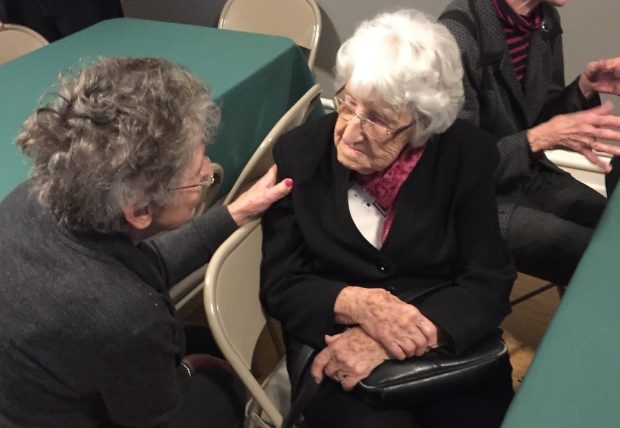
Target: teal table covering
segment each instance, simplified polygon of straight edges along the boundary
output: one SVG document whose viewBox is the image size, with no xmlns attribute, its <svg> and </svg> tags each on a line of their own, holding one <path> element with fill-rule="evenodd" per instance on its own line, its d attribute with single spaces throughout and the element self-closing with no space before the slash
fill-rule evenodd
<svg viewBox="0 0 620 428">
<path fill-rule="evenodd" d="M 211 86 L 214 97 L 222 109 L 222 123 L 215 141 L 206 149 L 211 158 L 223 166 L 225 178 L 220 192 L 227 192 L 254 150 L 279 118 L 315 82 L 302 52 L 290 39 L 279 37 L 215 29 L 206 27 L 122 18 L 102 22 L 0 66 L 0 200 L 28 176 L 30 164 L 15 145 L 15 138 L 23 122 L 36 107 L 40 97 L 44 92 L 52 90 L 59 73 L 78 64 L 87 64 L 99 56 L 149 56 L 160 57 L 185 66 Z"/>
<path fill-rule="evenodd" d="M 609 201 L 608 206 L 557 310 L 529 369 L 501 428 L 620 428 L 620 192 L 616 192 Z"/>
</svg>

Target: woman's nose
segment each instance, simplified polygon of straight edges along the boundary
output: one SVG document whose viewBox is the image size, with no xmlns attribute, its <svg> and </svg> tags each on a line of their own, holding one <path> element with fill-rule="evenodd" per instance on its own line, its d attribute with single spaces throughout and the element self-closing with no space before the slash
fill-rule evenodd
<svg viewBox="0 0 620 428">
<path fill-rule="evenodd" d="M 347 123 L 346 127 L 343 134 L 343 138 L 348 142 L 363 141 L 364 137 L 362 126 L 362 119 L 355 113 Z"/>
</svg>

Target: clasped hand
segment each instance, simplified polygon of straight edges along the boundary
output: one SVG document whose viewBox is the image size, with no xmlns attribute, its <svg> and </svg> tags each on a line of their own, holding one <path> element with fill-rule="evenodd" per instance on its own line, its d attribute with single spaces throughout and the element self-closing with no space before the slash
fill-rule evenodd
<svg viewBox="0 0 620 428">
<path fill-rule="evenodd" d="M 358 287 L 346 287 L 345 298 L 350 298 L 356 307 L 350 313 L 359 325 L 337 335 L 325 337 L 326 347 L 316 356 L 312 366 L 311 373 L 317 383 L 321 382 L 324 374 L 340 383 L 345 390 L 350 390 L 361 380 L 365 378 L 383 361 L 390 358 L 401 359 L 422 355 L 432 348 L 438 346 L 438 328 L 414 306 L 406 303 L 382 289 L 366 289 Z"/>
<path fill-rule="evenodd" d="M 354 327 L 340 334 L 332 336 L 325 336 L 326 346 L 314 359 L 311 370 L 311 374 L 317 383 L 321 383 L 324 374 L 340 383 L 344 390 L 351 390 L 361 380 L 367 377 L 372 371 L 376 367 L 388 358 L 387 352 L 378 342 L 370 337 L 360 327 Z"/>
<path fill-rule="evenodd" d="M 312 368 L 312 375 L 317 382 L 321 382 L 324 374 L 340 382 L 345 390 L 351 389 L 362 379 L 368 376 L 373 369 L 386 359 L 402 359 L 422 355 L 430 349 L 438 346 L 438 328 L 414 306 L 404 302 L 385 290 L 350 286 L 343 289 L 337 298 L 334 309 L 336 321 L 342 324 L 358 324 L 341 334 L 325 338 L 327 346 L 315 358 Z"/>
<path fill-rule="evenodd" d="M 408 357 L 421 356 L 431 348 L 438 346 L 438 330 L 434 323 L 424 316 L 416 307 L 401 300 L 387 291 L 379 288 L 368 288 L 349 286 L 342 290 L 337 299 L 335 305 L 336 321 L 345 324 L 357 324 L 371 337 L 380 343 L 387 351 L 391 358 L 402 360 Z"/>
</svg>

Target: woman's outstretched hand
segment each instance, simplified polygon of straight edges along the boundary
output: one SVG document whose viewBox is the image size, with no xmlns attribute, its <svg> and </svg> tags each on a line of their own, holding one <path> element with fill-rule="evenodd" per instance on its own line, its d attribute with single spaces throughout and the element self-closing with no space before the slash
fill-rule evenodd
<svg viewBox="0 0 620 428">
<path fill-rule="evenodd" d="M 610 171 L 611 167 L 597 156 L 595 152 L 599 152 L 614 156 L 620 156 L 620 146 L 606 142 L 612 141 L 620 144 L 620 116 L 613 114 L 613 104 L 608 101 L 601 105 L 590 109 L 572 113 L 557 115 L 549 120 L 538 125 L 527 131 L 528 141 L 533 152 L 555 149 L 564 149 L 579 153 L 605 173 Z"/>
<path fill-rule="evenodd" d="M 579 87 L 582 93 L 586 98 L 590 98 L 595 93 L 603 93 L 620 95 L 620 56 L 615 58 L 593 61 L 587 64 L 586 68 L 581 74 L 579 80 Z"/>
</svg>

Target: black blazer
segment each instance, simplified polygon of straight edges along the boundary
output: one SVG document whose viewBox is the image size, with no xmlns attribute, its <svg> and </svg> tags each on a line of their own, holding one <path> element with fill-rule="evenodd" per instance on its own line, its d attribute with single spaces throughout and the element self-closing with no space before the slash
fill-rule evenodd
<svg viewBox="0 0 620 428">
<path fill-rule="evenodd" d="M 263 253 L 261 299 L 268 313 L 282 322 L 285 334 L 319 349 L 324 347 L 324 335 L 339 332 L 343 328 L 334 322 L 333 306 L 338 293 L 349 284 L 386 289 L 413 302 L 419 309 L 452 337 L 456 350 L 460 351 L 496 328 L 509 311 L 508 296 L 516 273 L 499 234 L 492 173 L 497 163 L 497 151 L 491 137 L 463 121 L 458 121 L 445 133 L 429 141 L 421 160 L 402 186 L 396 202 L 396 213 L 390 233 L 380 251 L 364 239 L 351 218 L 347 195 L 352 173 L 337 161 L 333 141 L 333 131 L 337 115 L 332 114 L 298 128 L 283 136 L 274 146 L 274 156 L 280 177 L 291 177 L 295 180 L 292 194 L 273 205 L 263 217 Z"/>
</svg>

